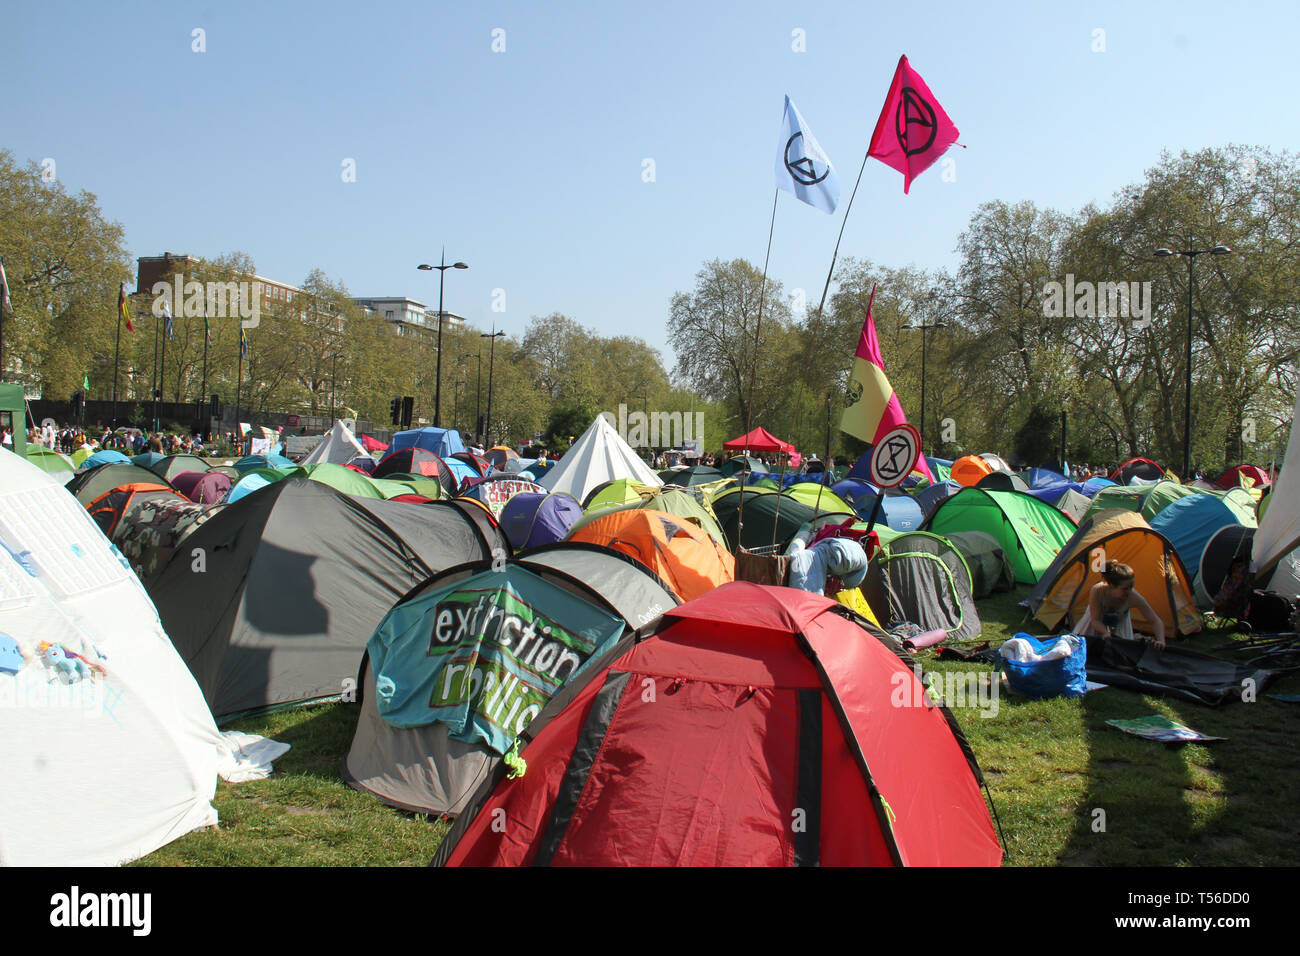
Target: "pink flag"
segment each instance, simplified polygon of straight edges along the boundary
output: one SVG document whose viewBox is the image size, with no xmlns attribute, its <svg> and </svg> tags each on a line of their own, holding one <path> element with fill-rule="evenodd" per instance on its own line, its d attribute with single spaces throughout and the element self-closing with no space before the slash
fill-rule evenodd
<svg viewBox="0 0 1300 956">
<path fill-rule="evenodd" d="M 920 76 L 913 71 L 904 55 L 900 59 L 867 153 L 905 175 L 904 192 L 908 192 L 912 181 L 934 163 L 958 137 L 959 132 Z"/>
</svg>

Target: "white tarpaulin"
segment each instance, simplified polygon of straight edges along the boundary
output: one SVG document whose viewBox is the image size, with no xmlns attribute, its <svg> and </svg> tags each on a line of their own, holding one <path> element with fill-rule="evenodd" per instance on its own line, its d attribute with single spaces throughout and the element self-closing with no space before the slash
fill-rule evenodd
<svg viewBox="0 0 1300 956">
<path fill-rule="evenodd" d="M 566 492 L 582 503 L 590 491 L 602 483 L 623 478 L 630 478 L 642 484 L 661 486 L 662 482 L 610 424 L 605 415 L 598 415 L 595 420 L 557 464 L 537 481 L 550 492 Z"/>
<path fill-rule="evenodd" d="M 55 866 L 116 865 L 142 856 L 196 828 L 217 823 L 214 797 L 221 740 L 200 689 L 160 624 L 156 610 L 130 567 L 72 495 L 38 468 L 13 454 L 0 453 L 0 763 L 5 777 L 0 789 L 0 864 Z"/>
<path fill-rule="evenodd" d="M 1252 567 L 1257 573 L 1266 571 L 1300 545 L 1300 429 L 1295 426 L 1300 420 L 1300 392 L 1298 392 L 1285 461 L 1270 493 L 1270 502 L 1252 542 Z"/>
</svg>

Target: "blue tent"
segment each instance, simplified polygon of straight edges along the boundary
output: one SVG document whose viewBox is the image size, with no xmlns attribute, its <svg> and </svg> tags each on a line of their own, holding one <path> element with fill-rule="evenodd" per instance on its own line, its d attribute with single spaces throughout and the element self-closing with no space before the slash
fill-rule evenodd
<svg viewBox="0 0 1300 956">
<path fill-rule="evenodd" d="M 421 448 L 432 452 L 445 460 L 456 454 L 467 450 L 457 430 L 431 427 L 425 427 L 394 433 L 387 454 L 409 448 Z"/>
<path fill-rule="evenodd" d="M 1066 483 L 1070 481 L 1065 475 L 1047 468 L 1029 468 L 1023 474 L 1031 489 L 1036 489 Z"/>
<path fill-rule="evenodd" d="M 583 514 L 582 505 L 567 493 L 539 494 L 525 492 L 512 496 L 501 511 L 500 528 L 513 548 L 519 550 L 563 540 L 571 527 Z"/>
<path fill-rule="evenodd" d="M 919 530 L 925 518 L 921 505 L 907 493 L 893 493 L 885 492 L 875 523 L 885 525 L 894 531 L 910 531 Z M 859 516 L 865 521 L 870 520 L 878 496 L 868 493 L 858 497 L 852 503 Z"/>
<path fill-rule="evenodd" d="M 280 455 L 272 453 L 267 455 L 252 455 L 239 459 L 234 466 L 235 470 L 241 475 L 258 468 L 273 468 L 294 467 L 294 462 Z"/>
<path fill-rule="evenodd" d="M 1115 484 L 1115 482 L 1103 477 L 1098 476 L 1090 479 L 1083 483 L 1083 493 L 1090 497 L 1094 497 L 1103 488 Z"/>
<path fill-rule="evenodd" d="M 132 463 L 141 467 L 152 470 L 152 466 L 157 462 L 167 457 L 157 452 L 149 451 L 136 456 L 131 459 Z"/>
<path fill-rule="evenodd" d="M 82 465 L 80 470 L 87 471 L 104 464 L 122 463 L 131 464 L 131 459 L 118 451 L 110 449 L 106 449 L 97 452 L 86 458 Z"/>
<path fill-rule="evenodd" d="M 1232 509 L 1214 494 L 1194 494 L 1172 501 L 1150 520 L 1150 526 L 1168 539 L 1186 568 L 1192 571 L 1199 569 L 1202 554 L 1207 543 L 1221 528 L 1242 523 Z"/>
</svg>

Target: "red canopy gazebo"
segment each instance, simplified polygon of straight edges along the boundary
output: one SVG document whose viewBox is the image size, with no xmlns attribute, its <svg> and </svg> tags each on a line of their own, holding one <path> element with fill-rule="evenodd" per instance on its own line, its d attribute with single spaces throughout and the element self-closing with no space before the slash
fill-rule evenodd
<svg viewBox="0 0 1300 956">
<path fill-rule="evenodd" d="M 791 453 L 795 451 L 795 446 L 779 439 L 772 435 L 765 428 L 759 427 L 743 435 L 723 443 L 724 450 L 746 450 L 770 453 Z"/>
</svg>

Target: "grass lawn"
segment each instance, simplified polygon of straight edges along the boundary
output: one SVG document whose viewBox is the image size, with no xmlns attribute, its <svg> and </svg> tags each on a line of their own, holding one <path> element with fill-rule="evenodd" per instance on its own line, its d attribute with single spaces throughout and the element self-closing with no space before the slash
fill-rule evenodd
<svg viewBox="0 0 1300 956">
<path fill-rule="evenodd" d="M 1218 709 L 1108 688 L 1077 700 L 1032 701 L 1000 695 L 996 708 L 971 706 L 954 709 L 984 772 L 1006 839 L 1006 866 L 1292 865 L 1300 856 L 1300 831 L 1291 818 L 1300 781 L 1300 707 L 1261 696 L 1256 702 L 1232 702 Z M 343 784 L 337 762 L 350 743 L 356 719 L 352 705 L 330 704 L 241 721 L 230 727 L 292 744 L 268 780 L 218 787 L 215 803 L 221 820 L 219 827 L 187 835 L 134 864 L 175 866 L 362 865 L 426 865 L 450 824 L 397 811 Z M 1107 719 L 1140 717 L 1160 713 L 1205 733 L 1229 738 L 1219 743 L 1174 746 L 1137 739 L 1104 724 Z M 1028 588 L 979 602 L 984 639 L 999 643 L 1019 630 L 1040 631 L 1017 605 Z M 1184 643 L 1193 649 L 1209 650 L 1234 638 L 1233 631 L 1211 630 Z M 920 659 L 932 671 L 989 671 L 989 667 L 937 661 L 924 651 Z M 1300 693 L 1300 675 L 1287 675 L 1268 687 L 1266 693 Z"/>
</svg>

